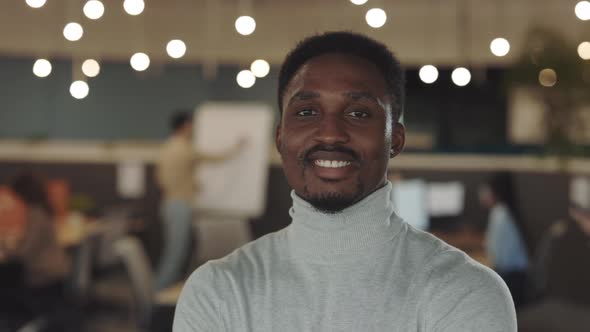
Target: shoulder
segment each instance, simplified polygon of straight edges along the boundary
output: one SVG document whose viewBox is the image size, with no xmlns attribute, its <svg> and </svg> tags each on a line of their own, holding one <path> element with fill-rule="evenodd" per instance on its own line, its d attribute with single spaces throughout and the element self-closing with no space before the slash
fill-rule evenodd
<svg viewBox="0 0 590 332">
<path fill-rule="evenodd" d="M 274 258 L 281 254 L 281 248 L 280 244 L 284 242 L 284 230 L 268 234 L 237 249 L 230 254 L 222 258 L 209 261 L 201 266 L 191 274 L 187 282 L 183 291 L 190 292 L 190 288 L 195 285 L 200 287 L 204 285 L 209 289 L 231 290 L 230 285 L 237 285 L 251 278 L 260 277 L 264 275 L 263 270 L 267 270 L 272 263 Z"/>
<path fill-rule="evenodd" d="M 262 237 L 243 246 L 225 257 L 205 263 L 192 273 L 183 287 L 176 308 L 173 331 L 196 331 L 221 330 L 225 326 L 229 311 L 228 304 L 246 288 L 249 283 L 259 282 L 267 275 L 274 256 L 279 255 L 278 244 L 282 242 L 283 230 Z"/>
<path fill-rule="evenodd" d="M 230 274 L 234 274 L 238 273 L 241 276 L 246 276 L 251 273 L 255 273 L 259 268 L 265 268 L 281 255 L 286 248 L 284 246 L 286 243 L 286 228 L 263 236 L 242 246 L 223 258 L 211 261 L 211 266 L 217 273 Z"/>
<path fill-rule="evenodd" d="M 423 260 L 424 265 L 415 281 L 417 289 L 422 289 L 420 301 L 422 305 L 424 324 L 438 331 L 469 331 L 476 328 L 481 331 L 516 331 L 516 320 L 514 306 L 508 289 L 503 281 L 495 272 L 472 259 L 463 252 L 424 232 L 410 229 L 407 235 L 411 241 L 426 248 Z"/>
<path fill-rule="evenodd" d="M 423 285 L 434 293 L 444 291 L 448 289 L 454 292 L 462 289 L 468 292 L 474 290 L 483 293 L 487 292 L 496 293 L 509 300 L 510 296 L 507 288 L 502 279 L 491 269 L 479 263 L 470 257 L 464 252 L 452 246 L 437 238 L 431 234 L 413 229 L 408 230 L 408 237 L 413 238 L 415 242 L 425 249 L 423 260 L 424 264 L 420 280 L 426 284 Z"/>
<path fill-rule="evenodd" d="M 219 294 L 217 287 L 212 287 L 216 282 L 213 270 L 210 263 L 206 263 L 191 274 L 184 286 L 179 297 L 175 310 L 173 325 L 173 332 L 180 332 L 214 330 L 221 330 L 222 322 L 220 310 L 223 294 Z"/>
</svg>

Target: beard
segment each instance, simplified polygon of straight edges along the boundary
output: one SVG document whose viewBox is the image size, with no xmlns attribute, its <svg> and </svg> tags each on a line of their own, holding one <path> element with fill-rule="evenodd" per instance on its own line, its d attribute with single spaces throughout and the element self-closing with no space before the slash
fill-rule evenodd
<svg viewBox="0 0 590 332">
<path fill-rule="evenodd" d="M 321 212 L 329 214 L 336 214 L 358 202 L 362 198 L 363 188 L 363 184 L 358 180 L 356 191 L 353 193 L 348 195 L 338 192 L 329 192 L 313 194 L 309 193 L 307 186 L 304 187 L 304 193 L 303 198 L 316 209 Z"/>
</svg>

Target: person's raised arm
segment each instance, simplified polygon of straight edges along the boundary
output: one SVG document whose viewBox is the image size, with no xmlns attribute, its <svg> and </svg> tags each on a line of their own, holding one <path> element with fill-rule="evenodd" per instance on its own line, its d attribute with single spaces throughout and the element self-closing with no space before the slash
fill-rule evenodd
<svg viewBox="0 0 590 332">
<path fill-rule="evenodd" d="M 227 150 L 220 153 L 206 153 L 201 151 L 197 151 L 194 156 L 195 160 L 198 162 L 208 162 L 212 163 L 223 162 L 233 158 L 242 151 L 247 144 L 247 139 L 241 138 L 237 143 Z"/>
</svg>

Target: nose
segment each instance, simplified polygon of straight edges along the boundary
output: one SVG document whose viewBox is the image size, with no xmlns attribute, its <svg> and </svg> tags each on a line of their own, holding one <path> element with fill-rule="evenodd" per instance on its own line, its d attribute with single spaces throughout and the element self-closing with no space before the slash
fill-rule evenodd
<svg viewBox="0 0 590 332">
<path fill-rule="evenodd" d="M 347 131 L 345 125 L 344 120 L 336 115 L 325 115 L 320 121 L 315 139 L 317 141 L 321 143 L 329 145 L 342 144 L 348 143 L 350 139 L 349 133 Z"/>
</svg>

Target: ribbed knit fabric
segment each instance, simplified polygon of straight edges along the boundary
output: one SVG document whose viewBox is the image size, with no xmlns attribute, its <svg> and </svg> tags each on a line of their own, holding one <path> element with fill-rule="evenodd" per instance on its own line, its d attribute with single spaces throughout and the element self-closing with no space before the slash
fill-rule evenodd
<svg viewBox="0 0 590 332">
<path fill-rule="evenodd" d="M 353 260 L 363 256 L 362 254 L 378 248 L 391 241 L 394 236 L 400 231 L 401 221 L 394 213 L 391 195 L 391 183 L 388 184 L 357 204 L 344 210 L 340 213 L 331 214 L 319 213 L 315 208 L 292 192 L 293 206 L 289 211 L 292 218 L 292 224 L 288 231 L 287 237 L 293 254 L 311 262 L 334 262 L 342 260 Z"/>
<path fill-rule="evenodd" d="M 506 332 L 516 331 L 515 311 L 507 288 L 495 273 L 475 262 L 463 253 L 428 234 L 412 228 L 394 214 L 391 196 L 391 183 L 383 187 L 356 204 L 336 214 L 323 214 L 292 192 L 293 206 L 290 212 L 292 224 L 283 230 L 263 237 L 237 250 L 223 259 L 208 262 L 193 273 L 184 287 L 176 309 L 173 332 L 206 331 L 450 331 Z"/>
</svg>

